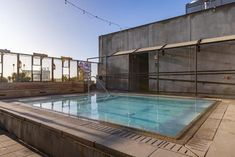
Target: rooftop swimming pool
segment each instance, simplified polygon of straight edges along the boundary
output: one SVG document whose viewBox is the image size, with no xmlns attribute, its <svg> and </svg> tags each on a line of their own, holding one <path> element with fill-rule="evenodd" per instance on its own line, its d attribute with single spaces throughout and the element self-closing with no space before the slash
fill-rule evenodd
<svg viewBox="0 0 235 157">
<path fill-rule="evenodd" d="M 80 117 L 101 121 L 107 122 L 145 131 L 158 134 L 165 136 L 171 137 L 175 137 L 179 135 L 189 124 L 197 118 L 216 102 L 215 101 L 203 99 L 196 99 L 155 96 L 120 94 L 113 94 L 108 97 L 102 94 L 94 94 L 88 97 L 84 95 L 78 96 L 60 96 L 48 98 L 37 98 L 23 99 L 19 101 L 33 106 L 56 111 Z"/>
</svg>

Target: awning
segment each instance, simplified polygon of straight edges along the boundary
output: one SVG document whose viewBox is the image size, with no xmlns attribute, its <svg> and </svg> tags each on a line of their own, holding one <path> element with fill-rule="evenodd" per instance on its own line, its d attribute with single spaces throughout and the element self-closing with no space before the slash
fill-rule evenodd
<svg viewBox="0 0 235 157">
<path fill-rule="evenodd" d="M 181 43 L 169 44 L 164 47 L 164 49 L 170 49 L 184 47 L 193 46 L 197 44 L 198 42 L 198 40 L 194 41 L 182 42 Z"/>
<path fill-rule="evenodd" d="M 135 50 L 131 50 L 123 51 L 119 51 L 113 54 L 112 56 L 125 55 L 135 52 L 136 48 Z"/>
<path fill-rule="evenodd" d="M 157 50 L 160 50 L 163 46 L 162 44 L 162 46 L 148 47 L 144 48 L 140 48 L 132 50 L 123 51 L 119 51 L 113 54 L 112 56 L 125 55 L 127 55 L 133 53 L 134 53 L 149 52 Z"/>
<path fill-rule="evenodd" d="M 193 41 L 182 42 L 178 43 L 168 44 L 158 46 L 142 48 L 135 49 L 131 50 L 123 51 L 119 51 L 113 54 L 112 56 L 125 55 L 135 53 L 139 53 L 155 51 L 163 49 L 165 50 L 169 49 L 178 48 L 184 47 L 193 46 L 197 45 L 199 40 L 197 40 Z M 235 35 L 229 35 L 231 36 L 226 36 L 213 38 L 203 39 L 201 40 L 200 45 L 214 43 L 230 41 L 235 40 Z"/>
<path fill-rule="evenodd" d="M 205 44 L 214 43 L 222 42 L 231 41 L 235 40 L 235 35 L 229 35 L 231 36 L 226 36 L 214 38 L 203 39 L 201 42 L 201 44 Z"/>
<path fill-rule="evenodd" d="M 157 46 L 153 47 L 141 48 L 136 51 L 134 52 L 136 53 L 147 52 L 156 51 L 154 50 L 159 50 L 164 46 Z"/>
</svg>

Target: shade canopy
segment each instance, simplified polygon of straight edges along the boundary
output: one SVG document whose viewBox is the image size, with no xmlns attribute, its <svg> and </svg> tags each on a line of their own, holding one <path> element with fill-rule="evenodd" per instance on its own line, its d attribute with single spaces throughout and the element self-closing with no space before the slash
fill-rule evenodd
<svg viewBox="0 0 235 157">
<path fill-rule="evenodd" d="M 121 51 L 114 53 L 113 56 L 124 55 L 129 54 L 135 52 L 136 49 L 134 50 Z"/>
<path fill-rule="evenodd" d="M 112 56 L 125 55 L 131 54 L 134 53 L 141 53 L 155 51 L 161 50 L 165 50 L 169 49 L 185 47 L 192 46 L 196 46 L 198 44 L 202 45 L 204 44 L 217 43 L 222 42 L 231 41 L 235 40 L 235 35 L 229 35 L 231 36 L 226 36 L 213 38 L 209 38 L 200 40 L 189 41 L 185 42 L 175 43 L 162 45 L 150 47 L 141 48 L 135 49 L 124 51 L 119 51 L 113 54 Z"/>
</svg>

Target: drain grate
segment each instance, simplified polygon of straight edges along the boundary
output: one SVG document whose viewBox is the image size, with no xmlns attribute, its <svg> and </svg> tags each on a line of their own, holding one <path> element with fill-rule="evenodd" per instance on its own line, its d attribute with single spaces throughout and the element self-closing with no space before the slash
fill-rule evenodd
<svg viewBox="0 0 235 157">
<path fill-rule="evenodd" d="M 187 143 L 186 147 L 193 151 L 193 152 L 197 152 L 198 155 L 198 153 L 202 154 L 205 154 L 209 148 L 212 142 L 207 140 L 200 139 L 194 138 L 193 138 Z"/>
<path fill-rule="evenodd" d="M 120 129 L 114 128 L 97 123 L 90 123 L 85 125 L 85 127 L 86 127 L 104 132 L 109 134 L 118 136 L 122 138 L 126 138 L 141 143 L 145 143 L 152 146 L 170 151 L 181 154 L 186 155 L 192 157 L 198 157 L 190 151 L 191 150 L 185 147 L 185 146 L 161 140 L 155 138 L 142 135 L 134 133 L 134 132 L 124 129 Z"/>
<path fill-rule="evenodd" d="M 97 130 L 107 133 L 113 135 L 113 134 L 117 134 L 121 132 L 121 130 L 119 129 L 114 128 L 107 126 L 95 123 L 90 123 L 84 126 L 86 127 Z"/>
</svg>

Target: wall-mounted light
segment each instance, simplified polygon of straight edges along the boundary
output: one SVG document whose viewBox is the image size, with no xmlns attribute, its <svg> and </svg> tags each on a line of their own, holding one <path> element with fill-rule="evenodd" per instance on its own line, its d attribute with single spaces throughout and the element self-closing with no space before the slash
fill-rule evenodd
<svg viewBox="0 0 235 157">
<path fill-rule="evenodd" d="M 155 54 L 154 56 L 154 60 L 158 60 L 159 58 L 158 59 L 158 54 Z"/>
<path fill-rule="evenodd" d="M 214 6 L 212 10 L 212 12 L 216 12 L 216 6 Z"/>
</svg>

